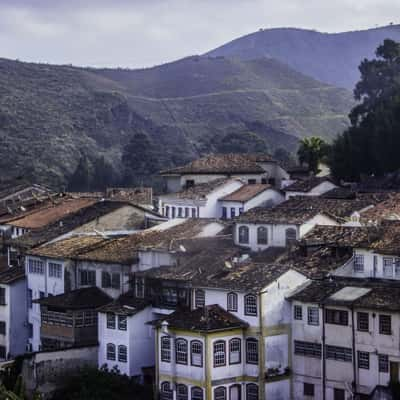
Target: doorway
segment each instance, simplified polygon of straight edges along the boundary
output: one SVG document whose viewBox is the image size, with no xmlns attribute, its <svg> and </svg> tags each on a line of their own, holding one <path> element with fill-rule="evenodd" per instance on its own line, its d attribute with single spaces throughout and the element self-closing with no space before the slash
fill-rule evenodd
<svg viewBox="0 0 400 400">
<path fill-rule="evenodd" d="M 399 363 L 397 362 L 390 362 L 390 381 L 393 383 L 399 383 Z"/>
</svg>

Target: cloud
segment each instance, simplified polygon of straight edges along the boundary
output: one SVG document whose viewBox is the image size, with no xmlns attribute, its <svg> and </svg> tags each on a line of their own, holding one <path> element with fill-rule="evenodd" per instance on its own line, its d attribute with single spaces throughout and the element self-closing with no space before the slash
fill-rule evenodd
<svg viewBox="0 0 400 400">
<path fill-rule="evenodd" d="M 139 67 L 155 65 L 193 54 L 200 54 L 242 35 L 264 28 L 291 26 L 308 28 L 331 32 L 366 28 L 390 23 L 394 15 L 400 15 L 400 2 L 396 0 L 337 0 L 333 1 L 309 0 L 282 0 L 278 2 L 271 0 L 67 0 L 60 1 L 47 0 L 2 0 L 0 7 L 0 56 L 8 58 L 64 64 L 71 63 L 79 65 Z"/>
</svg>

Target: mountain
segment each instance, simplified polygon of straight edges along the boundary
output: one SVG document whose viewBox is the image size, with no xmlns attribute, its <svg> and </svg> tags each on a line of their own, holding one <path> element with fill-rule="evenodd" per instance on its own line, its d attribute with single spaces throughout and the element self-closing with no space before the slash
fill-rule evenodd
<svg viewBox="0 0 400 400">
<path fill-rule="evenodd" d="M 392 25 L 378 28 L 365 30 L 331 34 L 309 30 L 289 28 L 266 29 L 241 37 L 205 54 L 209 56 L 237 57 L 242 60 L 258 59 L 264 57 L 276 59 L 296 70 L 315 79 L 352 90 L 359 79 L 358 65 L 365 58 L 373 58 L 377 46 L 387 38 L 400 41 L 400 25 Z"/>
<path fill-rule="evenodd" d="M 351 93 L 319 82 L 302 74 L 275 60 L 265 58 L 241 61 L 218 57 L 200 57 L 196 56 L 149 69 L 137 70 L 109 69 L 92 69 L 29 63 L 0 59 L 0 169 L 3 179 L 20 175 L 54 186 L 65 186 L 84 153 L 93 164 L 102 155 L 119 178 L 123 172 L 122 154 L 131 138 L 137 133 L 143 133 L 158 150 L 157 157 L 162 168 L 172 167 L 209 152 L 218 151 L 233 140 L 231 135 L 238 135 L 240 140 L 255 139 L 270 151 L 281 147 L 291 151 L 296 150 L 298 138 L 306 135 L 317 134 L 330 137 L 339 132 L 347 125 L 347 114 L 352 104 Z"/>
</svg>

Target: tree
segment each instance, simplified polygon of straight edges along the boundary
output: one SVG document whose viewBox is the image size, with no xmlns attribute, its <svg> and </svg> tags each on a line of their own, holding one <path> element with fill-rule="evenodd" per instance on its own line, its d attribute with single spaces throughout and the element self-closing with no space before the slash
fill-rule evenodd
<svg viewBox="0 0 400 400">
<path fill-rule="evenodd" d="M 84 191 L 89 191 L 90 187 L 90 178 L 89 165 L 87 157 L 84 153 L 80 159 L 76 168 L 74 172 L 70 178 L 67 187 L 68 191 L 77 191 L 77 192 L 81 191 L 86 192 Z"/>
<path fill-rule="evenodd" d="M 307 137 L 300 140 L 300 144 L 297 153 L 300 164 L 306 164 L 312 172 L 317 173 L 318 171 L 318 167 L 320 162 L 327 153 L 327 145 L 324 140 L 318 137 Z"/>
<path fill-rule="evenodd" d="M 265 141 L 256 134 L 252 132 L 232 132 L 234 133 L 229 133 L 221 138 L 216 144 L 216 150 L 221 153 L 266 153 L 268 150 Z"/>
<path fill-rule="evenodd" d="M 332 173 L 335 177 L 348 180 L 359 180 L 361 175 L 380 175 L 400 169 L 400 159 L 397 154 L 400 143 L 400 44 L 390 40 L 385 40 L 383 44 L 376 49 L 376 60 L 363 60 L 360 66 L 361 78 L 354 89 L 354 95 L 359 104 L 354 107 L 349 115 L 351 126 L 342 134 L 337 137 L 332 144 L 329 161 Z"/>
<path fill-rule="evenodd" d="M 114 183 L 114 172 L 112 166 L 105 160 L 104 156 L 100 156 L 102 157 L 97 158 L 93 164 L 93 172 L 92 176 L 90 180 L 90 190 L 98 190 L 103 191 Z"/>
</svg>

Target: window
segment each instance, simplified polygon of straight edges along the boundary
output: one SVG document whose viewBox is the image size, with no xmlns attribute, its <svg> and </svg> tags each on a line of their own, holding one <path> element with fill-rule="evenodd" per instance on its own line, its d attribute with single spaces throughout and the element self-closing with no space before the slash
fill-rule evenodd
<svg viewBox="0 0 400 400">
<path fill-rule="evenodd" d="M 177 400 L 188 400 L 188 389 L 186 385 L 182 384 L 178 384 L 177 387 Z"/>
<path fill-rule="evenodd" d="M 258 364 L 258 340 L 253 338 L 249 338 L 247 339 L 246 340 L 246 363 L 251 364 Z"/>
<path fill-rule="evenodd" d="M 369 314 L 365 312 L 357 312 L 357 330 L 363 332 L 368 332 L 369 330 Z"/>
<path fill-rule="evenodd" d="M 32 309 L 32 305 L 33 295 L 32 289 L 28 289 L 27 292 L 27 305 L 29 309 Z"/>
<path fill-rule="evenodd" d="M 266 227 L 258 227 L 257 230 L 257 244 L 263 245 L 267 245 L 268 243 L 268 231 Z"/>
<path fill-rule="evenodd" d="M 306 383 L 304 383 L 303 386 L 303 395 L 306 396 L 314 396 L 314 384 Z"/>
<path fill-rule="evenodd" d="M 235 218 L 236 214 L 236 209 L 235 208 L 231 208 L 231 218 Z"/>
<path fill-rule="evenodd" d="M 49 266 L 49 277 L 62 278 L 62 265 L 57 263 L 51 263 L 50 261 Z"/>
<path fill-rule="evenodd" d="M 257 316 L 257 297 L 254 295 L 249 294 L 244 297 L 244 314 L 246 315 L 253 316 Z"/>
<path fill-rule="evenodd" d="M 296 231 L 296 229 L 292 228 L 287 228 L 285 232 L 286 244 L 287 246 L 291 246 L 291 245 L 295 244 L 297 236 Z"/>
<path fill-rule="evenodd" d="M 189 179 L 185 181 L 186 187 L 187 188 L 193 187 L 195 185 L 195 181 L 191 179 Z"/>
<path fill-rule="evenodd" d="M 248 184 L 256 184 L 257 180 L 256 182 L 256 179 L 248 179 Z"/>
<path fill-rule="evenodd" d="M 227 217 L 227 209 L 224 205 L 222 208 L 222 214 L 221 218 L 224 219 L 228 218 Z"/>
<path fill-rule="evenodd" d="M 236 293 L 228 293 L 227 296 L 227 311 L 232 311 L 237 312 L 238 310 L 238 297 Z"/>
<path fill-rule="evenodd" d="M 6 289 L 2 287 L 0 287 L 0 305 L 6 305 Z"/>
<path fill-rule="evenodd" d="M 6 333 L 6 322 L 2 321 L 0 321 L 0 334 L 5 335 Z"/>
<path fill-rule="evenodd" d="M 391 316 L 389 315 L 379 315 L 379 333 L 382 334 L 386 335 L 390 335 L 392 334 L 391 329 Z"/>
<path fill-rule="evenodd" d="M 187 206 L 185 209 L 185 218 L 189 218 L 190 214 L 190 210 Z"/>
<path fill-rule="evenodd" d="M 196 218 L 196 209 L 194 208 L 192 208 L 192 218 Z"/>
<path fill-rule="evenodd" d="M 246 385 L 246 400 L 258 400 L 258 386 L 255 384 L 251 383 Z"/>
<path fill-rule="evenodd" d="M 203 400 L 203 389 L 202 389 L 198 387 L 192 387 L 191 392 L 191 400 Z"/>
<path fill-rule="evenodd" d="M 238 230 L 239 238 L 239 243 L 242 244 L 248 244 L 249 242 L 249 228 L 246 226 L 240 226 Z"/>
<path fill-rule="evenodd" d="M 169 382 L 163 382 L 161 383 L 160 400 L 172 400 L 173 398 L 173 392 L 171 388 L 171 386 Z"/>
<path fill-rule="evenodd" d="M 28 337 L 31 338 L 33 337 L 33 325 L 32 323 L 28 323 Z"/>
<path fill-rule="evenodd" d="M 302 314 L 302 306 L 298 305 L 294 305 L 293 311 L 294 319 L 297 320 L 301 320 L 303 319 Z"/>
<path fill-rule="evenodd" d="M 172 206 L 171 209 L 171 218 L 175 218 L 176 214 L 176 208 Z"/>
<path fill-rule="evenodd" d="M 351 362 L 352 360 L 352 350 L 349 348 L 334 346 L 326 345 L 326 358 L 338 361 Z"/>
<path fill-rule="evenodd" d="M 227 365 L 226 364 L 226 359 L 225 342 L 223 341 L 216 341 L 213 346 L 214 362 L 214 367 L 218 367 Z"/>
<path fill-rule="evenodd" d="M 390 372 L 389 371 L 389 359 L 388 355 L 380 354 L 378 356 L 378 362 L 379 372 L 386 373 Z"/>
<path fill-rule="evenodd" d="M 114 344 L 108 343 L 107 346 L 107 360 L 110 360 L 115 361 L 116 357 L 116 353 L 115 346 Z"/>
<path fill-rule="evenodd" d="M 183 339 L 176 339 L 175 346 L 175 359 L 177 364 L 183 364 L 187 365 L 188 361 L 188 349 L 187 340 Z"/>
<path fill-rule="evenodd" d="M 308 357 L 317 358 L 321 358 L 322 348 L 321 344 L 317 343 L 307 342 L 294 340 L 294 352 L 296 355 L 300 355 Z"/>
<path fill-rule="evenodd" d="M 124 345 L 119 345 L 118 348 L 118 361 L 121 362 L 127 362 L 127 347 Z"/>
<path fill-rule="evenodd" d="M 125 315 L 118 315 L 118 329 L 126 331 L 127 329 L 127 316 Z"/>
<path fill-rule="evenodd" d="M 205 291 L 201 289 L 196 289 L 195 292 L 195 308 L 201 308 L 205 306 Z"/>
<path fill-rule="evenodd" d="M 171 338 L 167 336 L 163 336 L 161 339 L 161 361 L 166 362 L 170 362 L 171 360 Z"/>
<path fill-rule="evenodd" d="M 118 273 L 113 273 L 111 276 L 111 287 L 115 289 L 120 289 L 120 274 Z"/>
<path fill-rule="evenodd" d="M 241 207 L 240 209 L 239 207 L 239 215 L 241 215 L 244 211 L 245 210 Z"/>
<path fill-rule="evenodd" d="M 329 324 L 343 325 L 347 326 L 348 324 L 348 312 L 344 310 L 329 309 L 325 309 L 325 322 Z"/>
<path fill-rule="evenodd" d="M 169 206 L 165 206 L 165 216 L 168 217 L 169 215 Z"/>
<path fill-rule="evenodd" d="M 393 277 L 393 258 L 389 257 L 384 257 L 383 260 L 383 276 L 386 277 Z"/>
<path fill-rule="evenodd" d="M 345 400 L 345 390 L 343 389 L 338 388 L 334 388 L 334 393 L 333 400 Z"/>
<path fill-rule="evenodd" d="M 197 340 L 193 340 L 192 342 L 191 340 L 191 365 L 194 366 L 202 367 L 203 363 L 203 352 L 202 347 L 203 347 L 201 342 Z"/>
<path fill-rule="evenodd" d="M 43 261 L 33 259 L 29 259 L 28 264 L 28 269 L 29 273 L 44 274 L 44 265 Z"/>
<path fill-rule="evenodd" d="M 75 315 L 75 326 L 78 327 L 92 326 L 96 325 L 97 327 L 97 312 L 95 311 L 80 311 L 82 312 L 77 312 Z M 46 319 L 48 323 L 53 319 L 55 318 L 49 315 Z M 57 320 L 54 322 L 58 325 L 61 323 Z"/>
<path fill-rule="evenodd" d="M 178 217 L 181 218 L 182 218 L 183 214 L 183 209 L 180 207 L 178 207 Z"/>
<path fill-rule="evenodd" d="M 319 325 L 319 308 L 317 307 L 308 307 L 307 312 L 308 310 L 308 325 L 315 325 L 315 326 Z"/>
<path fill-rule="evenodd" d="M 6 359 L 6 347 L 4 346 L 0 346 L 0 358 L 2 359 Z"/>
<path fill-rule="evenodd" d="M 226 400 L 226 388 L 221 386 L 222 387 L 216 387 L 218 388 L 214 389 L 214 400 Z"/>
<path fill-rule="evenodd" d="M 80 270 L 80 284 L 83 286 L 95 286 L 96 284 L 96 273 L 95 271 L 85 270 Z"/>
<path fill-rule="evenodd" d="M 241 363 L 241 339 L 237 338 L 234 338 L 229 341 L 229 364 L 237 364 Z"/>
<path fill-rule="evenodd" d="M 364 255 L 357 254 L 355 255 L 354 256 L 354 272 L 359 273 L 365 272 L 364 271 Z"/>
<path fill-rule="evenodd" d="M 144 279 L 145 278 L 136 276 L 135 279 L 135 280 L 136 298 L 144 298 L 145 293 L 144 292 L 145 287 L 144 283 Z"/>
<path fill-rule="evenodd" d="M 358 368 L 361 369 L 369 369 L 369 354 L 368 352 L 358 351 L 357 355 L 358 361 Z"/>
<path fill-rule="evenodd" d="M 45 297 L 45 293 L 43 291 L 39 291 L 39 298 L 41 299 Z"/>
<path fill-rule="evenodd" d="M 102 275 L 102 288 L 110 288 L 111 286 L 111 274 L 107 272 L 103 271 L 101 277 Z"/>
</svg>

